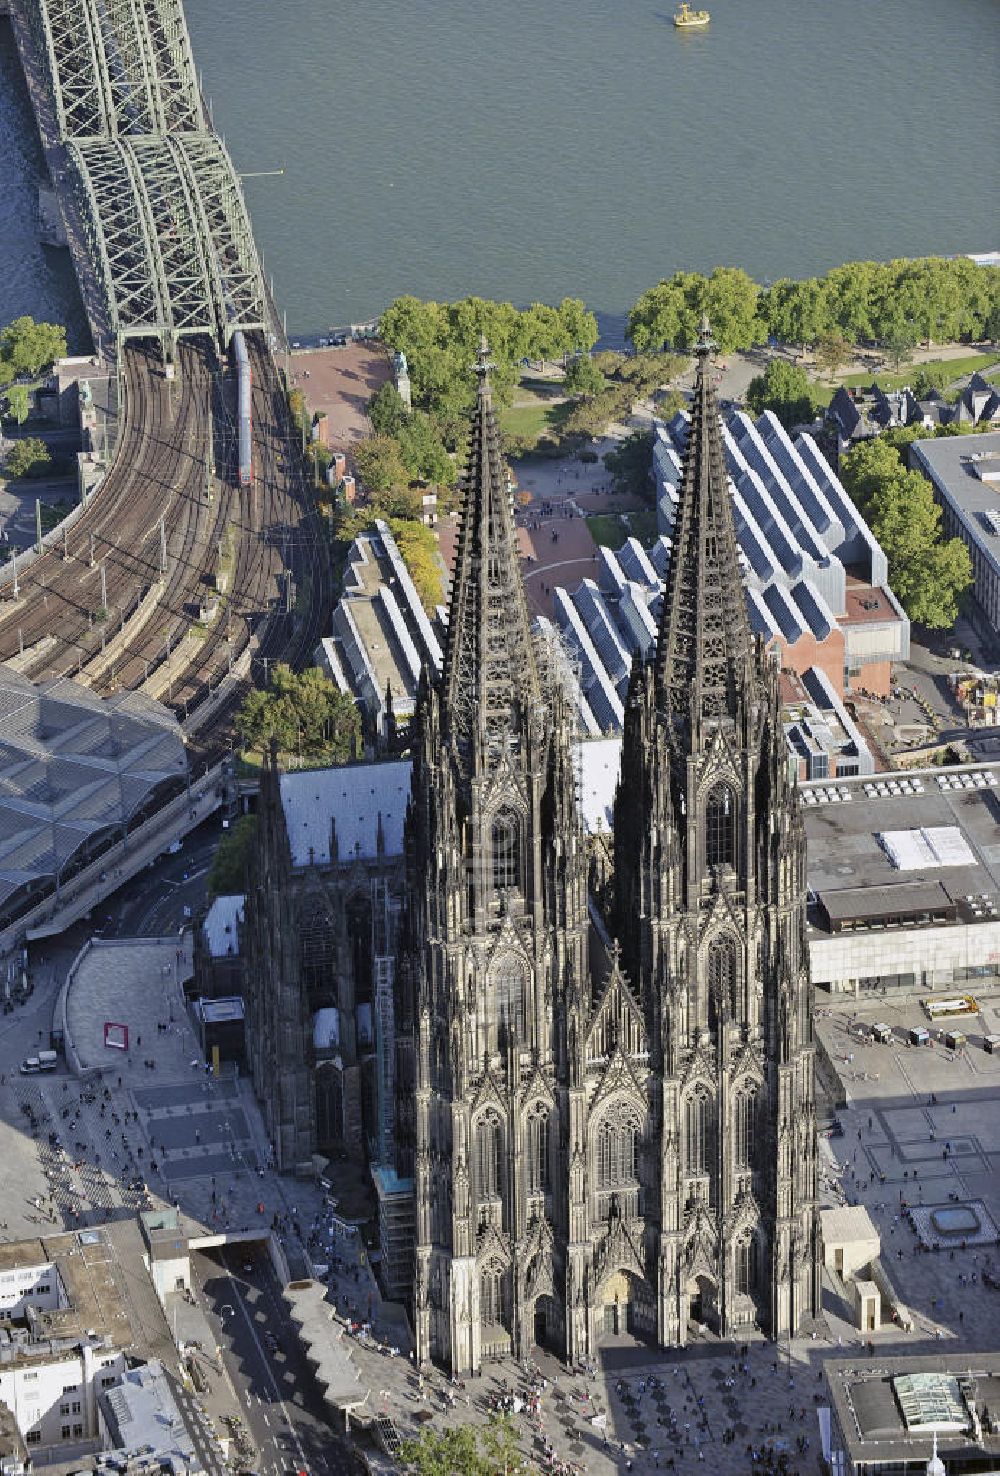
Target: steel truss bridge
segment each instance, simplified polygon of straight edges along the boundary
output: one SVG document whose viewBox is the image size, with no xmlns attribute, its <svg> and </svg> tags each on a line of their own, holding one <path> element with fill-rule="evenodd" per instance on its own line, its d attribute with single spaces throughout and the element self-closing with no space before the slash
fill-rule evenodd
<svg viewBox="0 0 1000 1476">
<path fill-rule="evenodd" d="M 180 335 L 210 333 L 227 345 L 234 330 L 264 330 L 268 317 L 265 287 L 238 176 L 223 143 L 207 125 L 181 0 L 23 0 L 45 67 L 61 141 L 66 150 L 68 185 L 73 191 L 106 300 L 110 326 L 117 339 L 156 337 L 169 349 Z"/>
</svg>

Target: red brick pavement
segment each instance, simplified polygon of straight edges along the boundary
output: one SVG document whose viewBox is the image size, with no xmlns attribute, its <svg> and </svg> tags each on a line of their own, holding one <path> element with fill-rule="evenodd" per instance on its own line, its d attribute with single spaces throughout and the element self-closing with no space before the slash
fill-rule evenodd
<svg viewBox="0 0 1000 1476">
<path fill-rule="evenodd" d="M 353 342 L 344 347 L 292 352 L 291 361 L 293 384 L 303 391 L 310 410 L 327 413 L 329 420 L 329 445 L 332 450 L 348 450 L 351 445 L 371 433 L 367 415 L 367 403 L 373 393 L 392 377 L 390 361 L 380 344 Z"/>
</svg>

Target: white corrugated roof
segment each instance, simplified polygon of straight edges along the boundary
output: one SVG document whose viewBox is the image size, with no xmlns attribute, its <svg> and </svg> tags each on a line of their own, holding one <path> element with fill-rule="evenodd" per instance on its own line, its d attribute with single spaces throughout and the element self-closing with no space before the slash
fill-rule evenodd
<svg viewBox="0 0 1000 1476">
<path fill-rule="evenodd" d="M 238 924 L 244 920 L 244 896 L 238 893 L 215 897 L 201 925 L 206 945 L 212 957 L 222 957 L 239 954 Z"/>
<path fill-rule="evenodd" d="M 378 816 L 381 811 L 387 857 L 402 855 L 404 818 L 410 791 L 411 764 L 407 759 L 285 774 L 280 777 L 280 792 L 294 866 L 329 863 L 331 824 L 336 823 L 339 858 L 346 859 L 354 854 L 363 859 L 375 857 Z M 621 738 L 585 739 L 576 744 L 582 818 L 586 831 L 593 833 L 608 832 L 620 765 Z"/>
<path fill-rule="evenodd" d="M 581 807 L 585 829 L 590 833 L 608 832 L 612 828 L 613 804 L 620 768 L 621 738 L 608 738 L 582 742 L 578 745 Z"/>
<path fill-rule="evenodd" d="M 381 814 L 386 855 L 393 856 L 402 854 L 404 818 L 410 791 L 410 762 L 391 761 L 294 772 L 281 775 L 280 790 L 293 862 L 295 866 L 329 863 L 332 828 L 335 824 L 339 858 L 374 858 L 377 854 L 377 829 Z"/>
<path fill-rule="evenodd" d="M 334 1007 L 323 1007 L 315 1012 L 313 1022 L 313 1042 L 316 1049 L 323 1050 L 339 1047 L 339 1010 Z"/>
<path fill-rule="evenodd" d="M 882 832 L 877 837 L 897 870 L 907 871 L 948 866 L 977 866 L 977 859 L 957 825 Z"/>
</svg>

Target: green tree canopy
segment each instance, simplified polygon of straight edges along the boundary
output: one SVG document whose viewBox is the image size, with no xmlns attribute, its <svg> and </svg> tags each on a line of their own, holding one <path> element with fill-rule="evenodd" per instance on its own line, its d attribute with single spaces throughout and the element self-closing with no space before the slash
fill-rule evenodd
<svg viewBox="0 0 1000 1476">
<path fill-rule="evenodd" d="M 774 282 L 763 296 L 761 304 L 761 313 L 769 330 L 780 342 L 801 347 L 813 342 L 831 328 L 825 284 L 818 277 L 798 280 L 784 278 Z"/>
<path fill-rule="evenodd" d="M 829 376 L 834 376 L 842 366 L 850 361 L 853 352 L 851 341 L 840 332 L 832 332 L 823 335 L 816 346 L 815 357 L 817 368 Z"/>
<path fill-rule="evenodd" d="M 368 404 L 368 415 L 374 432 L 379 435 L 395 437 L 406 422 L 408 413 L 405 403 L 393 383 L 386 382 L 370 397 Z"/>
<path fill-rule="evenodd" d="M 917 472 L 904 469 L 897 447 L 878 438 L 858 444 L 841 462 L 841 481 L 858 505 L 887 556 L 891 586 L 911 619 L 932 629 L 948 629 L 954 624 L 962 596 L 972 583 L 971 561 L 964 543 L 959 538 L 943 539 L 941 533 L 942 510 L 934 500 L 932 484 Z"/>
<path fill-rule="evenodd" d="M 605 389 L 606 383 L 605 377 L 598 366 L 589 355 L 581 355 L 572 359 L 567 366 L 564 383 L 567 392 L 574 395 L 591 396 L 601 393 Z"/>
<path fill-rule="evenodd" d="M 555 359 L 575 350 L 589 351 L 598 338 L 597 320 L 579 299 L 566 298 L 555 308 L 539 303 L 520 311 L 511 304 L 471 297 L 452 303 L 423 302 L 409 295 L 392 302 L 380 318 L 380 335 L 386 343 L 407 356 L 415 407 L 432 413 L 441 423 L 449 444 L 462 433 L 464 419 L 473 402 L 475 390 L 474 366 L 481 336 L 485 334 L 490 346 L 494 395 L 498 404 L 508 403 L 517 380 L 521 359 Z"/>
<path fill-rule="evenodd" d="M 6 392 L 6 400 L 9 412 L 15 419 L 18 425 L 22 425 L 27 418 L 30 411 L 30 390 L 25 384 L 12 384 Z"/>
<path fill-rule="evenodd" d="M 446 448 L 433 418 L 424 412 L 414 411 L 409 415 L 397 434 L 397 438 L 403 463 L 411 476 L 424 481 L 450 485 L 455 482 L 457 474 L 456 465 Z"/>
<path fill-rule="evenodd" d="M 911 381 L 911 386 L 913 393 L 917 399 L 926 399 L 935 391 L 941 392 L 950 379 L 950 372 L 945 364 L 922 364 L 915 367 Z"/>
<path fill-rule="evenodd" d="M 628 316 L 626 332 L 639 352 L 669 348 L 688 351 L 697 342 L 702 314 L 708 313 L 715 340 L 723 352 L 749 347 L 761 338 L 765 326 L 759 314 L 761 290 L 741 268 L 718 267 L 707 277 L 695 273 L 679 272 L 642 294 Z"/>
<path fill-rule="evenodd" d="M 353 453 L 355 464 L 362 489 L 368 496 L 373 498 L 409 483 L 410 477 L 402 459 L 399 443 L 392 435 L 376 434 L 357 443 Z"/>
<path fill-rule="evenodd" d="M 248 869 L 257 829 L 257 815 L 243 815 L 232 824 L 229 830 L 223 833 L 214 855 L 207 879 L 207 889 L 209 897 L 246 893 Z"/>
<path fill-rule="evenodd" d="M 676 273 L 641 295 L 629 316 L 627 332 L 637 348 L 661 347 L 665 343 L 684 350 L 694 343 L 701 310 L 708 311 L 716 337 L 724 351 L 749 345 L 763 328 L 785 343 L 803 345 L 833 334 L 853 344 L 868 340 L 884 342 L 901 320 L 911 324 L 920 339 L 996 338 L 1000 332 L 1000 272 L 965 259 L 932 257 L 879 263 L 868 261 L 844 263 L 822 278 L 779 279 L 764 294 L 740 272 L 731 278 L 731 269 L 719 269 L 709 278 L 686 272 Z"/>
<path fill-rule="evenodd" d="M 29 316 L 22 316 L 15 319 L 0 332 L 0 384 L 7 384 L 22 376 L 36 376 L 50 367 L 55 360 L 66 355 L 67 349 L 65 328 L 45 322 L 37 323 Z"/>
<path fill-rule="evenodd" d="M 402 1457 L 404 1469 L 413 1472 L 418 1476 L 516 1476 L 536 1476 L 537 1466 L 526 1461 L 519 1449 L 514 1429 L 507 1418 L 494 1418 L 485 1430 L 477 1430 L 469 1426 L 441 1431 L 426 1427 L 417 1439 L 403 1442 Z"/>
<path fill-rule="evenodd" d="M 237 728 L 243 749 L 265 755 L 274 739 L 283 758 L 300 758 L 311 763 L 344 763 L 357 754 L 361 735 L 360 717 L 353 699 L 339 691 L 325 674 L 315 667 L 296 673 L 283 662 L 272 667 L 270 687 L 249 693 L 237 717 Z"/>
<path fill-rule="evenodd" d="M 390 519 L 390 527 L 425 610 L 430 613 L 443 601 L 443 574 L 437 540 L 432 530 L 419 521 Z"/>
<path fill-rule="evenodd" d="M 789 431 L 796 424 L 812 421 L 814 413 L 814 402 L 808 377 L 804 369 L 781 358 L 775 358 L 769 362 L 764 374 L 753 378 L 747 386 L 746 401 L 752 414 L 757 417 L 765 410 L 771 410 Z"/>
<path fill-rule="evenodd" d="M 42 477 L 51 465 L 51 457 L 45 442 L 35 437 L 26 437 L 13 443 L 6 457 L 6 472 L 11 479 Z"/>
<path fill-rule="evenodd" d="M 653 456 L 654 436 L 651 430 L 640 429 L 633 432 L 604 456 L 604 465 L 611 474 L 614 487 L 617 492 L 637 495 L 647 502 L 652 501 L 654 491 L 653 472 Z"/>
</svg>

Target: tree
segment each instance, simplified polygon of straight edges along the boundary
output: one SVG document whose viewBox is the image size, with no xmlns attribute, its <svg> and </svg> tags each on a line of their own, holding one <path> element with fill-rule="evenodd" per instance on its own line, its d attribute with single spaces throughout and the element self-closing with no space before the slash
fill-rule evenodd
<svg viewBox="0 0 1000 1476">
<path fill-rule="evenodd" d="M 802 280 L 778 279 L 763 296 L 760 310 L 769 332 L 781 343 L 797 346 L 804 351 L 806 344 L 814 342 L 831 327 L 824 283 L 817 277 Z"/>
<path fill-rule="evenodd" d="M 572 359 L 567 367 L 564 382 L 566 390 L 571 394 L 589 397 L 600 393 L 605 389 L 606 383 L 605 376 L 591 357 L 587 355 L 581 355 Z"/>
<path fill-rule="evenodd" d="M 360 719 L 356 705 L 350 697 L 341 693 L 324 673 L 314 666 L 296 674 L 287 664 L 279 663 L 272 668 L 270 687 L 252 692 L 246 698 L 237 717 L 237 728 L 243 748 L 265 754 L 274 740 L 281 754 L 313 762 L 344 763 L 357 754 L 361 735 Z"/>
<path fill-rule="evenodd" d="M 631 356 L 621 356 L 614 377 L 622 383 L 629 385 L 633 394 L 639 397 L 644 397 L 654 393 L 682 373 L 686 367 L 687 361 L 681 356 L 664 353 L 638 353 Z"/>
<path fill-rule="evenodd" d="M 424 481 L 450 485 L 456 481 L 456 467 L 444 444 L 436 424 L 432 417 L 421 411 L 415 411 L 407 417 L 396 436 L 402 460 L 411 477 Z"/>
<path fill-rule="evenodd" d="M 6 393 L 6 398 L 8 409 L 15 419 L 18 425 L 22 425 L 30 413 L 31 401 L 30 391 L 26 385 L 20 384 L 12 384 Z"/>
<path fill-rule="evenodd" d="M 247 889 L 247 873 L 256 835 L 257 825 L 257 815 L 245 815 L 238 818 L 228 831 L 223 833 L 213 858 L 207 881 L 208 897 L 245 893 Z"/>
<path fill-rule="evenodd" d="M 882 345 L 897 374 L 903 363 L 911 361 L 918 338 L 917 331 L 908 320 L 900 320 L 891 326 L 882 339 Z"/>
<path fill-rule="evenodd" d="M 51 463 L 51 457 L 47 447 L 41 439 L 34 437 L 27 437 L 13 443 L 7 455 L 6 462 L 7 475 L 12 479 L 35 478 L 44 475 Z"/>
<path fill-rule="evenodd" d="M 922 364 L 916 368 L 911 380 L 912 392 L 917 399 L 927 399 L 935 392 L 940 392 L 948 382 L 951 376 L 946 364 Z"/>
<path fill-rule="evenodd" d="M 431 614 L 443 599 L 443 574 L 437 540 L 432 530 L 419 521 L 390 519 L 390 528 L 409 571 L 418 595 L 427 613 Z"/>
<path fill-rule="evenodd" d="M 828 335 L 840 334 L 851 344 L 876 337 L 875 324 L 880 304 L 886 300 L 890 279 L 884 265 L 873 262 L 852 262 L 833 269 L 825 278 L 825 291 L 830 323 Z"/>
<path fill-rule="evenodd" d="M 393 383 L 386 382 L 372 395 L 368 403 L 368 415 L 375 434 L 395 437 L 406 422 L 408 414 L 406 406 Z"/>
<path fill-rule="evenodd" d="M 802 422 L 810 422 L 814 415 L 814 403 L 807 374 L 802 367 L 780 358 L 770 360 L 764 374 L 753 378 L 747 386 L 746 401 L 752 414 L 757 417 L 765 410 L 771 410 L 787 430 Z"/>
<path fill-rule="evenodd" d="M 626 331 L 637 350 L 657 350 L 668 347 L 678 350 L 690 349 L 697 342 L 702 315 L 708 313 L 716 342 L 724 352 L 749 347 L 760 338 L 764 326 L 758 312 L 761 296 L 760 288 L 741 268 L 717 267 L 709 277 L 694 273 L 678 272 L 641 296 L 628 316 Z"/>
<path fill-rule="evenodd" d="M 817 345 L 815 355 L 817 367 L 829 377 L 834 376 L 842 366 L 850 361 L 852 354 L 852 344 L 841 334 L 831 333 L 821 337 Z"/>
<path fill-rule="evenodd" d="M 942 510 L 934 500 L 932 485 L 919 472 L 905 470 L 896 446 L 877 438 L 857 445 L 841 462 L 841 481 L 858 505 L 887 556 L 891 586 L 911 619 L 932 629 L 948 629 L 954 624 L 962 596 L 972 583 L 971 561 L 966 546 L 959 538 L 943 539 L 941 535 Z"/>
<path fill-rule="evenodd" d="M 706 281 L 703 295 L 698 307 L 699 326 L 702 313 L 707 313 L 714 338 L 722 352 L 726 353 L 750 347 L 762 339 L 765 329 L 760 315 L 761 289 L 743 269 L 729 267 L 716 267 Z"/>
<path fill-rule="evenodd" d="M 633 432 L 619 443 L 618 447 L 604 455 L 604 465 L 611 474 L 615 490 L 620 493 L 636 495 L 648 502 L 653 499 L 653 454 L 654 436 L 652 431 L 639 429 Z"/>
<path fill-rule="evenodd" d="M 416 1439 L 403 1442 L 401 1454 L 404 1468 L 421 1476 L 514 1476 L 515 1472 L 535 1476 L 538 1467 L 526 1461 L 519 1449 L 515 1432 L 508 1418 L 493 1418 L 485 1430 L 479 1431 L 469 1426 L 441 1431 L 425 1428 Z"/>
<path fill-rule="evenodd" d="M 406 487 L 410 478 L 402 457 L 399 442 L 388 434 L 376 434 L 360 442 L 355 446 L 353 455 L 361 485 L 366 494 L 372 498 L 401 486 Z"/>
<path fill-rule="evenodd" d="M 697 325 L 690 300 L 693 295 L 703 290 L 704 278 L 685 273 L 677 273 L 642 294 L 629 313 L 626 324 L 627 336 L 638 351 L 657 351 L 667 347 L 677 350 L 690 347 L 696 337 Z"/>
<path fill-rule="evenodd" d="M 561 429 L 564 440 L 577 441 L 594 439 L 604 434 L 609 426 L 627 416 L 631 398 L 630 394 L 620 386 L 610 385 L 599 394 L 577 400 L 562 420 Z"/>
<path fill-rule="evenodd" d="M 0 332 L 0 383 L 7 384 L 23 376 L 36 376 L 51 366 L 55 359 L 64 357 L 67 351 L 66 334 L 64 327 L 43 322 L 37 323 L 28 315 L 16 319 Z"/>
</svg>

